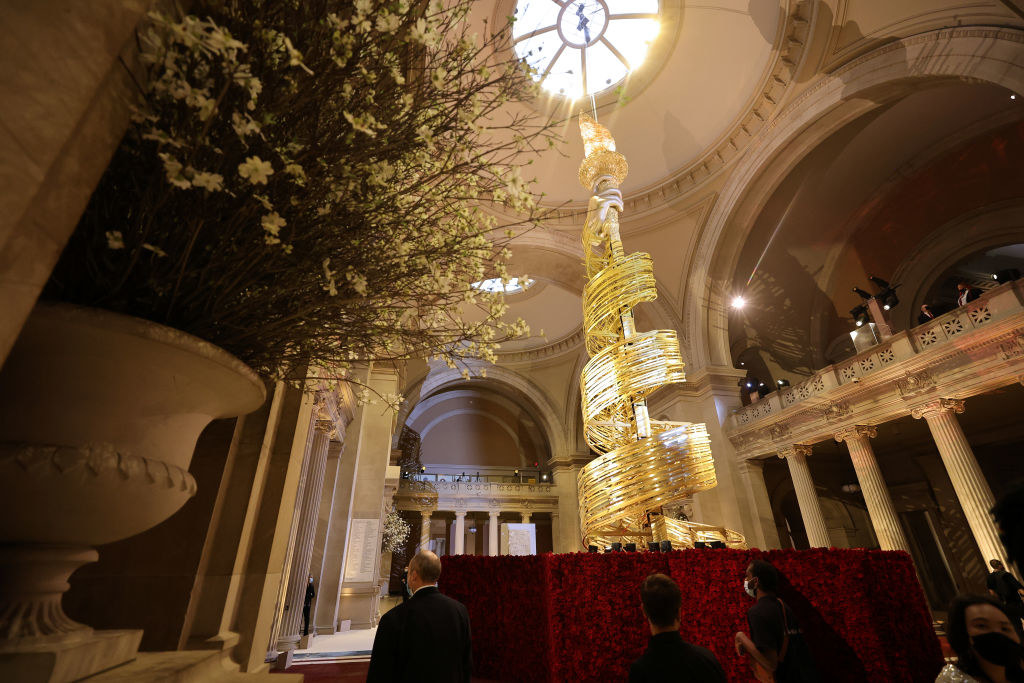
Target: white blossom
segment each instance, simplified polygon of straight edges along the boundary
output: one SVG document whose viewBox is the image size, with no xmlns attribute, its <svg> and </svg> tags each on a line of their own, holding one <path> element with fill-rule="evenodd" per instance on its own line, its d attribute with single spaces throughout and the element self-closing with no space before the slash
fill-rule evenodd
<svg viewBox="0 0 1024 683">
<path fill-rule="evenodd" d="M 246 161 L 238 166 L 238 172 L 241 177 L 248 180 L 254 185 L 261 184 L 265 185 L 270 175 L 274 173 L 272 165 L 269 161 L 264 161 L 257 156 L 247 157 Z"/>
</svg>

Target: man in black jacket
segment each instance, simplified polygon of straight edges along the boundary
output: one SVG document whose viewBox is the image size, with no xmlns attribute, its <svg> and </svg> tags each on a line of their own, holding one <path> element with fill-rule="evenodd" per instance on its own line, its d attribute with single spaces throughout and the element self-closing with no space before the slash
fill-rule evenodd
<svg viewBox="0 0 1024 683">
<path fill-rule="evenodd" d="M 408 584 L 413 596 L 408 602 L 398 605 L 383 615 L 379 624 L 373 646 L 367 679 L 368 683 L 412 682 L 469 683 L 472 669 L 470 627 L 468 612 L 464 605 L 440 593 L 436 585 L 441 572 L 440 559 L 431 551 L 420 551 L 408 565 Z"/>
<path fill-rule="evenodd" d="M 726 683 L 727 679 L 723 669 L 714 654 L 705 648 L 685 642 L 680 635 L 681 592 L 677 584 L 668 576 L 656 573 L 648 576 L 641 584 L 640 589 L 642 609 L 649 623 L 651 634 L 648 647 L 643 656 L 631 665 L 629 683 Z"/>
</svg>

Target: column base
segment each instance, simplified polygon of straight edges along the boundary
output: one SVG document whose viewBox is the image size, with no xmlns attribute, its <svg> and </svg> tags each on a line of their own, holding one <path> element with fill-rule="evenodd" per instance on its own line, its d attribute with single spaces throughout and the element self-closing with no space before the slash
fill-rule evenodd
<svg viewBox="0 0 1024 683">
<path fill-rule="evenodd" d="M 60 637 L 29 639 L 8 643 L 0 653 L 0 680 L 28 683 L 42 682 L 49 683 L 64 683 L 81 679 L 124 664 L 135 658 L 143 634 L 143 630 L 118 630 L 94 631 L 90 629 L 85 632 L 79 631 Z"/>
<path fill-rule="evenodd" d="M 310 634 L 306 635 L 300 637 L 298 644 L 297 649 L 301 650 L 305 650 L 310 648 L 316 636 L 316 632 L 311 632 Z"/>
</svg>

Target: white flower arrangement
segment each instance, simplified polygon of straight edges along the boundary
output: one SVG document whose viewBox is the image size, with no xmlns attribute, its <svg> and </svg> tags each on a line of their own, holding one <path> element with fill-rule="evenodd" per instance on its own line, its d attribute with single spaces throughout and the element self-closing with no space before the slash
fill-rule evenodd
<svg viewBox="0 0 1024 683">
<path fill-rule="evenodd" d="M 254 1 L 240 4 L 198 1 L 184 17 L 154 13 L 141 38 L 142 60 L 149 70 L 133 125 L 100 184 L 50 283 L 49 296 L 105 307 L 177 327 L 225 348 L 267 376 L 301 382 L 316 366 L 319 375 L 347 379 L 351 363 L 439 357 L 452 368 L 476 358 L 493 361 L 500 342 L 529 333 L 523 320 L 507 320 L 503 292 L 475 291 L 471 284 L 487 277 L 510 278 L 508 240 L 541 219 L 525 171 L 535 154 L 557 141 L 556 125 L 537 120 L 528 107 L 505 107 L 532 98 L 537 88 L 508 48 L 507 26 L 481 38 L 470 34 L 466 17 L 473 0 L 421 3 L 392 0 Z M 487 206 L 497 201 L 522 217 L 502 225 Z"/>
</svg>

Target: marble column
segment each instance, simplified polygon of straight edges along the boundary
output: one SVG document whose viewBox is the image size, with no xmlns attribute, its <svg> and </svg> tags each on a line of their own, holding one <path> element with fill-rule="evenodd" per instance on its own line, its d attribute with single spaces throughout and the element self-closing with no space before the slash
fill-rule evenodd
<svg viewBox="0 0 1024 683">
<path fill-rule="evenodd" d="M 489 511 L 488 536 L 488 556 L 497 556 L 499 553 L 499 535 L 498 531 L 499 517 L 500 512 L 494 511 Z"/>
<path fill-rule="evenodd" d="M 879 545 L 882 550 L 901 550 L 909 552 L 910 549 L 888 490 L 869 441 L 878 434 L 874 426 L 856 425 L 842 430 L 835 434 L 836 441 L 846 443 Z"/>
<path fill-rule="evenodd" d="M 430 537 L 430 526 L 432 510 L 424 509 L 420 511 L 421 513 L 421 524 L 420 539 L 417 547 L 417 551 L 427 550 L 429 545 Z"/>
<path fill-rule="evenodd" d="M 805 528 L 810 547 L 830 547 L 831 543 L 813 480 L 812 480 L 806 459 L 812 452 L 812 448 L 808 445 L 796 444 L 779 451 L 779 456 L 787 461 Z"/>
<path fill-rule="evenodd" d="M 780 548 L 781 545 L 769 496 L 764 479 L 764 460 L 752 459 L 737 463 L 737 471 L 756 522 L 754 526 L 754 535 L 747 537 L 748 544 L 763 549 Z"/>
<path fill-rule="evenodd" d="M 453 549 L 453 554 L 458 555 L 464 554 L 465 550 L 465 523 L 466 511 L 455 511 L 455 527 Z"/>
<path fill-rule="evenodd" d="M 954 414 L 964 412 L 964 400 L 939 399 L 912 409 L 913 418 L 926 420 L 942 460 L 976 542 L 986 563 L 993 559 L 998 559 L 1008 566 L 1005 550 L 999 539 L 997 528 L 989 513 L 994 504 L 994 497 L 969 444 Z"/>
<path fill-rule="evenodd" d="M 291 570 L 288 581 L 285 608 L 276 648 L 280 651 L 295 649 L 302 634 L 303 607 L 308 580 L 321 497 L 328 449 L 334 425 L 329 420 L 316 420 L 310 452 L 310 460 L 306 481 L 302 489 L 302 497 Z"/>
</svg>

